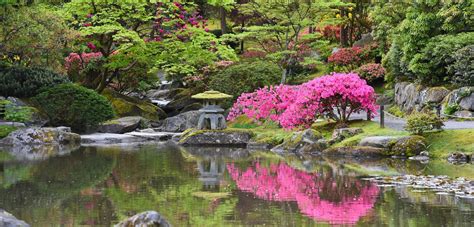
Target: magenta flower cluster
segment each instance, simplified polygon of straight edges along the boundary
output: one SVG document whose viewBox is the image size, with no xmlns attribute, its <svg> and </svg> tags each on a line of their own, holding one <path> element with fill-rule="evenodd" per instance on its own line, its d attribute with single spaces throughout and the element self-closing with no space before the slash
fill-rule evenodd
<svg viewBox="0 0 474 227">
<path fill-rule="evenodd" d="M 386 71 L 384 67 L 380 64 L 374 63 L 367 63 L 369 64 L 362 65 L 357 71 L 358 74 L 363 78 L 369 82 L 373 81 L 376 79 L 381 78 L 385 75 Z"/>
<path fill-rule="evenodd" d="M 325 117 L 339 121 L 344 122 L 348 120 L 351 114 L 363 111 L 368 111 L 376 114 L 375 95 L 374 89 L 369 85 L 355 73 L 334 73 L 332 74 L 317 78 L 303 84 L 295 86 L 287 85 L 282 85 L 262 88 L 250 93 L 244 93 L 239 97 L 229 113 L 228 120 L 232 120 L 241 115 L 245 115 L 248 117 L 257 121 L 270 120 L 277 122 L 284 128 L 289 129 L 301 127 L 309 128 L 316 119 L 321 117 Z"/>
</svg>

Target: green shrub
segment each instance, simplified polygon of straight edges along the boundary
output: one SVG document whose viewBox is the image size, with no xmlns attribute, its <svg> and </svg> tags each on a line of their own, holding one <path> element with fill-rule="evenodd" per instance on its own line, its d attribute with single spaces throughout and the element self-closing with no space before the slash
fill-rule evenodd
<svg viewBox="0 0 474 227">
<path fill-rule="evenodd" d="M 445 105 L 444 112 L 445 114 L 449 115 L 453 115 L 456 111 L 460 110 L 460 106 L 457 104 L 453 104 L 449 105 Z"/>
<path fill-rule="evenodd" d="M 455 62 L 448 67 L 448 74 L 453 75 L 452 79 L 453 83 L 459 86 L 474 86 L 474 45 L 470 45 L 455 51 L 453 58 Z"/>
<path fill-rule="evenodd" d="M 5 137 L 9 135 L 9 133 L 10 133 L 16 130 L 17 128 L 13 126 L 5 125 L 1 125 L 0 128 L 0 139 Z"/>
<path fill-rule="evenodd" d="M 400 107 L 396 105 L 392 105 L 388 110 L 389 113 L 397 117 L 403 118 L 405 115 L 405 113 L 399 108 Z"/>
<path fill-rule="evenodd" d="M 37 103 L 46 116 L 48 116 L 51 125 L 56 126 L 69 126 L 75 131 L 84 131 L 91 127 L 97 126 L 98 124 L 114 117 L 114 113 L 111 105 L 106 98 L 92 90 L 73 84 L 64 84 L 46 89 L 35 97 L 34 97 L 33 101 Z"/>
<path fill-rule="evenodd" d="M 0 117 L 4 119 L 4 120 L 18 122 L 27 122 L 31 120 L 33 115 L 34 109 L 34 108 L 26 106 L 18 106 L 14 105 L 11 101 L 7 100 L 0 100 Z"/>
<path fill-rule="evenodd" d="M 430 84 L 434 85 L 453 81 L 454 73 L 449 75 L 450 70 L 448 70 L 449 66 L 455 61 L 453 57 L 458 50 L 470 44 L 474 43 L 474 32 L 467 32 L 465 33 L 461 33 L 454 35 L 442 35 L 431 38 L 421 52 L 415 54 L 409 65 L 409 69 L 417 76 L 417 80 L 425 84 Z M 461 53 L 461 62 L 458 64 L 469 64 L 469 57 L 468 59 L 469 50 L 467 54 Z M 461 67 L 471 67 L 473 66 L 462 66 Z M 471 78 L 466 78 L 468 82 Z M 464 77 L 463 79 L 460 81 L 464 81 Z"/>
<path fill-rule="evenodd" d="M 406 130 L 413 134 L 420 135 L 421 135 L 426 131 L 437 129 L 442 129 L 440 128 L 444 125 L 441 119 L 437 116 L 431 113 L 414 113 L 410 115 L 409 115 L 407 119 L 407 123 L 405 127 Z"/>
<path fill-rule="evenodd" d="M 211 75 L 209 86 L 212 89 L 232 95 L 236 98 L 245 92 L 251 92 L 258 88 L 279 83 L 281 71 L 278 66 L 272 63 L 261 61 L 255 61 L 253 62 L 244 62 L 230 66 L 215 74 Z"/>
<path fill-rule="evenodd" d="M 32 97 L 38 94 L 38 93 L 41 88 L 54 86 L 55 85 L 70 82 L 66 77 L 49 70 L 40 68 L 28 68 L 16 66 L 11 67 L 2 67 L 2 70 L 0 72 L 0 96 L 27 97 Z"/>
</svg>

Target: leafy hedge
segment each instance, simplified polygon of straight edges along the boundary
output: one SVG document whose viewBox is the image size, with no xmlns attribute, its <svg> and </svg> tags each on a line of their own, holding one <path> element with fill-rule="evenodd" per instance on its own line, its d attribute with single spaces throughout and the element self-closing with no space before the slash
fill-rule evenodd
<svg viewBox="0 0 474 227">
<path fill-rule="evenodd" d="M 448 67 L 448 72 L 453 75 L 452 79 L 455 84 L 459 86 L 474 86 L 474 45 L 470 45 L 460 49 L 454 53 L 453 58 L 455 62 Z"/>
<path fill-rule="evenodd" d="M 6 66 L 4 65 L 0 67 L 0 96 L 9 96 L 25 98 L 28 97 L 32 97 L 38 94 L 39 90 L 42 88 L 49 87 L 60 84 L 64 83 L 68 83 L 69 81 L 66 77 L 49 70 L 40 68 L 29 68 L 17 66 Z"/>
<path fill-rule="evenodd" d="M 232 65 L 215 74 L 211 75 L 209 87 L 212 89 L 232 95 L 236 98 L 241 94 L 245 92 L 251 92 L 258 88 L 279 83 L 281 71 L 278 66 L 270 62 L 258 61 L 254 61 L 252 62 L 243 62 L 239 64 Z"/>
<path fill-rule="evenodd" d="M 74 84 L 63 84 L 46 89 L 32 99 L 42 108 L 41 109 L 48 117 L 52 126 L 69 126 L 75 131 L 81 132 L 86 130 L 114 117 L 114 111 L 107 99 L 94 91 Z"/>
</svg>

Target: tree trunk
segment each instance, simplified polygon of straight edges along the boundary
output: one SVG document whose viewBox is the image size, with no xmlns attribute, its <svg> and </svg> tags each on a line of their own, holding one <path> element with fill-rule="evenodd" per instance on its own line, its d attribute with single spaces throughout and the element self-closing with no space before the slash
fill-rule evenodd
<svg viewBox="0 0 474 227">
<path fill-rule="evenodd" d="M 287 69 L 285 67 L 282 72 L 281 84 L 285 84 L 286 82 L 287 73 Z"/>
<path fill-rule="evenodd" d="M 226 15 L 226 11 L 224 7 L 220 7 L 220 18 L 221 32 L 222 34 L 226 34 L 227 30 Z"/>
</svg>

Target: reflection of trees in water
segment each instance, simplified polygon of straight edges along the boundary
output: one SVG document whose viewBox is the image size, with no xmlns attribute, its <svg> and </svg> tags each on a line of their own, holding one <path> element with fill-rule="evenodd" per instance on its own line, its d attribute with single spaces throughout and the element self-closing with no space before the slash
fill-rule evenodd
<svg viewBox="0 0 474 227">
<path fill-rule="evenodd" d="M 301 212 L 319 221 L 326 221 L 333 224 L 354 223 L 358 221 L 360 217 L 367 215 L 372 209 L 379 191 L 378 187 L 367 182 L 362 182 L 353 177 L 346 176 L 340 177 L 339 174 L 334 174 L 330 171 L 313 174 L 297 170 L 283 163 L 276 164 L 272 164 L 268 167 L 263 167 L 257 162 L 254 166 L 245 170 L 241 170 L 233 164 L 229 164 L 227 168 L 233 180 L 235 180 L 239 189 L 253 193 L 259 198 L 276 201 L 296 201 Z"/>
<path fill-rule="evenodd" d="M 79 193 L 82 189 L 94 186 L 106 179 L 113 168 L 114 162 L 113 158 L 104 156 L 97 155 L 94 150 L 72 152 L 69 156 L 54 157 L 43 161 L 28 163 L 19 163 L 28 167 L 28 177 L 6 188 L 0 190 L 0 204 L 4 209 L 16 214 L 17 217 L 31 223 L 42 224 L 46 225 L 60 220 L 64 218 L 71 218 L 75 215 L 61 210 L 55 210 L 63 200 Z M 41 219 L 37 217 L 46 218 Z"/>
</svg>

